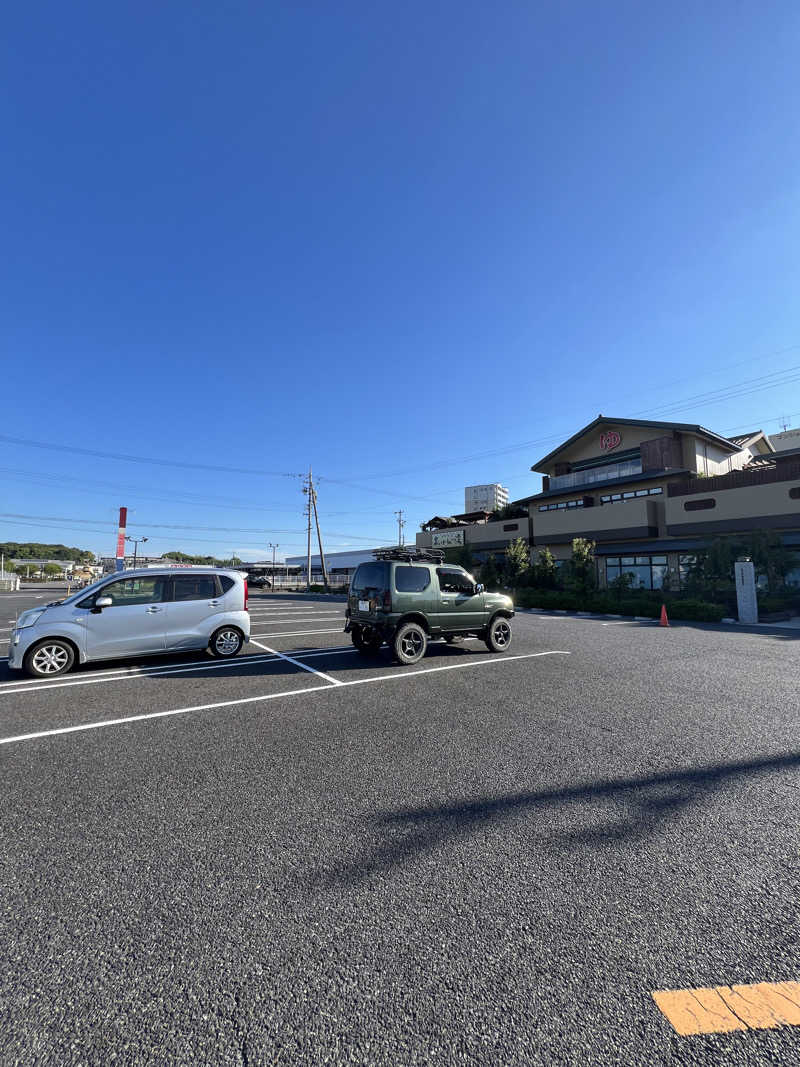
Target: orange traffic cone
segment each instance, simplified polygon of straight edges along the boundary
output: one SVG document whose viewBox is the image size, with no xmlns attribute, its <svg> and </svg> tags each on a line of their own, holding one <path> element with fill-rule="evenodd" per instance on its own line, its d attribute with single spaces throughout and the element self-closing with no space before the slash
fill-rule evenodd
<svg viewBox="0 0 800 1067">
<path fill-rule="evenodd" d="M 669 623 L 665 604 L 662 604 L 661 614 L 660 619 L 659 625 L 663 627 L 669 627 Z"/>
</svg>

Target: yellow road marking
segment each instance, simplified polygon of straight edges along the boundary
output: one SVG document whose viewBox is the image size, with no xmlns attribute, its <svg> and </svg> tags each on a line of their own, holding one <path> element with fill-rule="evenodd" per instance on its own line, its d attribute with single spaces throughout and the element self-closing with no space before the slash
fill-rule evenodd
<svg viewBox="0 0 800 1067">
<path fill-rule="evenodd" d="M 777 982 L 676 990 L 656 991 L 651 994 L 656 1004 L 677 1032 L 681 1036 L 728 1032 L 740 1030 L 774 1028 L 784 1025 L 800 1025 L 800 982 Z"/>
</svg>

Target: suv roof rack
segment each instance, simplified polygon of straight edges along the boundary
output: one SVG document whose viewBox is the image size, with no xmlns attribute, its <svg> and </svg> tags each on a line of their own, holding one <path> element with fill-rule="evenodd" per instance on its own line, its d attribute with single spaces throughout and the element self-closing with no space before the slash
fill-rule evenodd
<svg viewBox="0 0 800 1067">
<path fill-rule="evenodd" d="M 397 546 L 388 548 L 374 549 L 373 554 L 377 560 L 386 561 L 391 561 L 443 563 L 445 558 L 444 550 L 437 549 L 420 549 L 403 546 Z"/>
</svg>

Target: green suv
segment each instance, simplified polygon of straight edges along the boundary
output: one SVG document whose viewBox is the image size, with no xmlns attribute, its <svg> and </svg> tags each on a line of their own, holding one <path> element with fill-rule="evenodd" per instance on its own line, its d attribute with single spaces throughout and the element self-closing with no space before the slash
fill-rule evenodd
<svg viewBox="0 0 800 1067">
<path fill-rule="evenodd" d="M 401 548 L 375 551 L 375 562 L 361 563 L 351 581 L 346 612 L 345 632 L 351 632 L 353 644 L 363 653 L 376 653 L 386 641 L 401 664 L 412 664 L 424 657 L 429 639 L 442 638 L 449 642 L 465 636 L 477 636 L 483 639 L 491 652 L 503 652 L 509 647 L 512 634 L 509 620 L 515 615 L 511 597 L 496 593 L 488 593 L 460 566 L 444 563 L 444 552 L 433 550 L 422 551 Z"/>
</svg>

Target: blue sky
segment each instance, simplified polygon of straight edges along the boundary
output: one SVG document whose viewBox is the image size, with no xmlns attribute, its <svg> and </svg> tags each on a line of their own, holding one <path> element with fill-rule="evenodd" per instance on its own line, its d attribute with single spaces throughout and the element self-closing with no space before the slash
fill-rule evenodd
<svg viewBox="0 0 800 1067">
<path fill-rule="evenodd" d="M 800 11 L 795 4 L 461 3 L 17 4 L 7 10 L 0 53 L 4 139 L 0 454 L 0 540 L 64 541 L 110 554 L 119 504 L 128 505 L 130 533 L 152 537 L 148 547 L 264 558 L 267 541 L 279 543 L 278 557 L 303 551 L 301 473 L 311 465 L 318 476 L 320 513 L 330 550 L 393 540 L 395 509 L 405 509 L 408 537 L 430 514 L 462 510 L 464 485 L 501 480 L 516 498 L 539 489 L 529 465 L 599 413 L 700 422 L 719 432 L 800 425 L 800 111 L 797 88 Z"/>
</svg>

